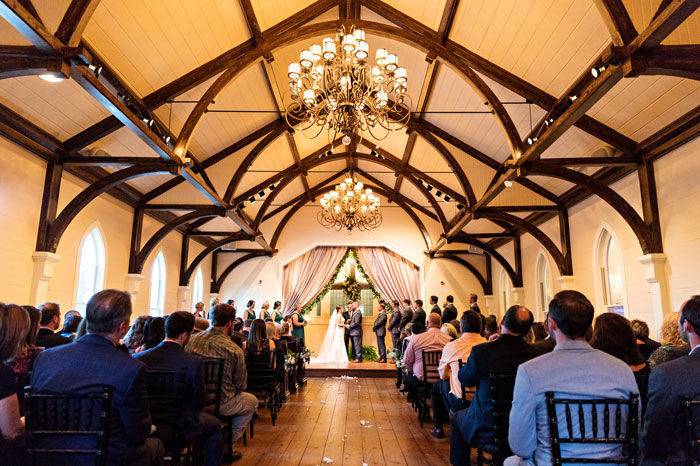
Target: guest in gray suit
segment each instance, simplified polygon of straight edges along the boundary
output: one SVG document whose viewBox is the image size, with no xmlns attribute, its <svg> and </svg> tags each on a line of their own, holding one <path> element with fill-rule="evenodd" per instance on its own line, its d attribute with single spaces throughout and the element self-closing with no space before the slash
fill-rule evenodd
<svg viewBox="0 0 700 466">
<path fill-rule="evenodd" d="M 652 371 L 649 382 L 649 395 L 640 443 L 642 465 L 683 465 L 690 464 L 690 454 L 687 442 L 686 419 L 681 406 L 681 397 L 697 399 L 700 394 L 700 294 L 685 302 L 680 311 L 679 325 L 683 339 L 690 344 L 691 349 L 690 354 L 657 366 Z"/>
<path fill-rule="evenodd" d="M 355 352 L 355 357 L 352 362 L 362 362 L 362 315 L 358 304 L 355 300 L 352 304 L 353 309 L 348 327 L 350 336 L 352 339 Z"/>
<path fill-rule="evenodd" d="M 379 313 L 373 324 L 373 330 L 376 336 L 380 362 L 387 363 L 386 347 L 385 340 L 386 332 L 387 316 L 385 308 L 385 305 L 382 301 L 379 305 Z"/>
<path fill-rule="evenodd" d="M 552 460 L 545 392 L 553 391 L 558 398 L 592 399 L 599 398 L 629 398 L 630 394 L 638 392 L 636 381 L 630 367 L 620 360 L 601 351 L 594 349 L 586 342 L 585 337 L 591 326 L 594 314 L 593 306 L 582 293 L 571 290 L 564 290 L 556 294 L 550 303 L 548 316 L 550 332 L 556 340 L 556 346 L 553 351 L 519 365 L 515 385 L 513 402 L 510 414 L 509 443 L 514 455 L 506 460 L 505 465 L 539 465 L 552 464 Z M 621 455 L 621 445 L 602 444 L 561 444 L 561 457 L 576 458 L 582 455 L 594 458 L 608 458 Z M 562 411 L 560 423 L 566 422 Z"/>
</svg>

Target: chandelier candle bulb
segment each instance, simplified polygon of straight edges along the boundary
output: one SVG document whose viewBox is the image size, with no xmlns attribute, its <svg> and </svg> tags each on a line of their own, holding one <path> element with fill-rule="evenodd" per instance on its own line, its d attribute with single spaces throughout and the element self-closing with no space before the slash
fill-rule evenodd
<svg viewBox="0 0 700 466">
<path fill-rule="evenodd" d="M 288 77 L 296 82 L 299 78 L 301 74 L 301 67 L 299 63 L 294 62 L 289 64 L 288 69 Z"/>
</svg>

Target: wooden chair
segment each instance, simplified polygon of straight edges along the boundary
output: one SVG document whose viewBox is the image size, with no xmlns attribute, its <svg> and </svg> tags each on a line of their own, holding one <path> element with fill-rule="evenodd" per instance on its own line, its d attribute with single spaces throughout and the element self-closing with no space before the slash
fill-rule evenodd
<svg viewBox="0 0 700 466">
<path fill-rule="evenodd" d="M 512 404 L 516 373 L 508 371 L 501 371 L 493 370 L 489 372 L 488 378 L 481 383 L 487 384 L 492 405 L 492 415 L 494 423 L 492 427 L 494 434 L 493 441 L 489 444 L 477 446 L 477 465 L 480 466 L 485 464 L 498 465 L 502 464 L 505 459 L 512 454 L 508 442 L 509 417 Z M 488 459 L 485 454 L 489 455 Z"/>
<path fill-rule="evenodd" d="M 296 386 L 300 388 L 306 385 L 305 367 L 307 362 L 305 358 L 297 356 L 297 360 L 296 369 Z M 303 352 L 304 348 L 303 344 L 297 339 L 294 339 L 288 342 L 288 349 L 294 353 L 298 355 Z"/>
<path fill-rule="evenodd" d="M 645 373 L 634 373 L 635 378 L 639 391 L 641 411 L 640 416 L 640 420 L 643 420 L 646 409 L 648 394 L 649 372 Z"/>
<path fill-rule="evenodd" d="M 146 370 L 147 386 L 147 397 L 153 424 L 157 427 L 165 448 L 165 456 L 170 459 L 171 464 L 178 465 L 182 463 L 195 465 L 202 462 L 202 448 L 194 448 L 194 444 L 189 443 L 184 435 L 185 429 L 182 407 L 186 401 L 185 396 L 186 369 L 176 370 Z M 185 454 L 183 459 L 183 450 Z"/>
<path fill-rule="evenodd" d="M 697 429 L 697 414 L 700 409 L 700 399 L 696 399 L 684 398 L 682 403 L 685 413 L 688 438 L 689 458 L 692 464 L 696 466 L 700 464 L 700 434 Z"/>
<path fill-rule="evenodd" d="M 428 351 L 422 350 L 423 370 L 422 386 L 417 391 L 415 400 L 418 413 L 418 420 L 422 429 L 424 422 L 429 421 L 431 418 L 428 402 L 431 396 L 432 384 L 440 380 L 438 369 L 439 362 L 442 354 L 442 350 L 436 351 Z"/>
<path fill-rule="evenodd" d="M 233 455 L 232 430 L 232 416 L 223 416 L 220 411 L 224 368 L 224 360 L 219 358 L 214 358 L 202 357 L 202 369 L 204 381 L 204 410 L 209 412 L 223 422 L 223 444 L 225 455 L 225 459 L 230 461 Z M 244 446 L 247 445 L 247 437 L 244 433 L 243 440 Z"/>
<path fill-rule="evenodd" d="M 86 460 L 92 458 L 92 465 L 103 466 L 107 461 L 107 448 L 109 441 L 109 428 L 111 416 L 112 389 L 104 386 L 98 393 L 78 396 L 34 393 L 31 387 L 28 387 L 25 394 L 26 424 L 26 454 L 31 466 L 53 466 L 74 464 L 78 462 L 84 465 Z M 65 447 L 71 445 L 70 449 Z"/>
<path fill-rule="evenodd" d="M 638 412 L 639 394 L 631 393 L 629 399 L 558 399 L 553 392 L 546 392 L 545 397 L 549 421 L 550 438 L 553 464 L 558 465 L 566 464 L 599 463 L 636 465 L 638 449 Z M 588 444 L 592 445 L 601 444 L 619 444 L 622 448 L 622 455 L 618 457 L 597 458 L 593 457 L 562 457 L 561 444 Z M 561 436 L 560 432 L 559 415 L 562 411 L 558 407 L 562 407 L 565 420 L 565 437 Z M 623 407 L 627 410 L 627 418 L 623 430 Z"/>
<path fill-rule="evenodd" d="M 271 413 L 272 425 L 275 425 L 280 404 L 281 387 L 273 361 L 274 355 L 270 350 L 253 351 L 249 350 L 246 353 L 246 365 L 248 373 L 248 386 L 247 390 L 258 398 L 261 406 L 265 406 L 269 408 Z"/>
</svg>

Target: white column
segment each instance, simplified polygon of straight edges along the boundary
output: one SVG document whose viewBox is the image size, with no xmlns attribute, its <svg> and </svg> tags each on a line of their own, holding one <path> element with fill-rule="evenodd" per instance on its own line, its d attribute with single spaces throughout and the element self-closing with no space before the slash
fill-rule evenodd
<svg viewBox="0 0 700 466">
<path fill-rule="evenodd" d="M 125 290 L 130 294 L 131 298 L 132 306 L 132 310 L 135 311 L 136 309 L 136 295 L 139 293 L 141 284 L 144 278 L 142 274 L 137 274 L 131 273 L 126 275 L 125 280 Z"/>
<path fill-rule="evenodd" d="M 558 277 L 558 281 L 560 286 L 560 290 L 574 290 L 576 289 L 575 284 L 575 276 L 571 275 L 563 275 L 565 276 L 560 276 Z"/>
<path fill-rule="evenodd" d="M 525 289 L 524 287 L 515 287 L 511 289 L 511 305 L 515 304 L 524 305 Z"/>
<path fill-rule="evenodd" d="M 486 315 L 491 314 L 497 314 L 496 303 L 495 295 L 484 295 L 483 298 L 487 312 L 482 313 Z"/>
<path fill-rule="evenodd" d="M 638 257 L 638 262 L 644 266 L 645 270 L 645 277 L 650 289 L 650 295 L 652 307 L 653 319 L 652 328 L 659 330 L 664 317 L 672 311 L 667 263 L 667 256 L 662 253 L 653 253 Z"/>
<path fill-rule="evenodd" d="M 54 253 L 43 251 L 35 251 L 32 255 L 33 267 L 32 280 L 30 290 L 29 302 L 35 305 L 41 304 L 47 301 L 49 283 L 54 274 L 54 265 L 61 259 L 60 255 Z"/>
<path fill-rule="evenodd" d="M 177 299 L 177 310 L 182 311 L 191 311 L 190 296 L 190 286 L 178 286 Z"/>
</svg>

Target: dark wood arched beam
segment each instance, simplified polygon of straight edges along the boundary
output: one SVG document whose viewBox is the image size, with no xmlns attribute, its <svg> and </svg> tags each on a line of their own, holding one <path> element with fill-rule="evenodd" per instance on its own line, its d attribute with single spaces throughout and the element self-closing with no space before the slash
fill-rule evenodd
<svg viewBox="0 0 700 466">
<path fill-rule="evenodd" d="M 450 251 L 443 251 L 435 255 L 432 259 L 446 259 L 452 261 L 461 265 L 468 269 L 477 279 L 482 287 L 483 293 L 485 295 L 491 295 L 493 291 L 492 283 L 484 277 L 476 267 L 465 259 L 449 252 Z"/>
<path fill-rule="evenodd" d="M 31 46 L 0 46 L 0 79 L 32 75 L 44 74 L 50 71 L 56 72 L 60 72 L 64 64 L 62 58 L 55 55 L 48 55 Z"/>
<path fill-rule="evenodd" d="M 55 252 L 62 235 L 76 215 L 94 199 L 120 184 L 140 176 L 158 174 L 177 174 L 178 166 L 172 163 L 162 162 L 164 163 L 153 163 L 133 166 L 120 170 L 98 180 L 90 185 L 68 203 L 61 212 L 54 220 L 49 222 L 48 231 L 45 243 L 37 243 L 37 250 Z"/>
<path fill-rule="evenodd" d="M 610 33 L 612 41 L 615 46 L 623 46 L 630 43 L 638 34 L 631 19 L 624 5 L 622 0 L 595 0 L 595 4 L 599 11 L 602 19 Z"/>
<path fill-rule="evenodd" d="M 147 258 L 157 245 L 172 231 L 184 224 L 193 220 L 203 218 L 211 218 L 217 216 L 221 216 L 225 215 L 225 209 L 211 206 L 199 209 L 177 217 L 165 224 L 151 236 L 151 237 L 141 249 L 133 260 L 130 259 L 130 268 L 129 273 L 140 274 Z"/>
<path fill-rule="evenodd" d="M 230 273 L 234 270 L 240 265 L 250 260 L 258 257 L 262 257 L 267 255 L 264 251 L 254 252 L 248 253 L 240 257 L 235 260 L 227 267 L 223 270 L 221 274 L 211 285 L 211 293 L 218 293 L 221 286 Z"/>
<path fill-rule="evenodd" d="M 243 176 L 260 154 L 273 142 L 285 132 L 284 126 L 278 125 L 269 133 L 255 145 L 255 146 L 246 156 L 232 176 L 224 195 L 224 200 L 230 203 L 236 189 L 243 177 Z"/>
<path fill-rule="evenodd" d="M 484 208 L 475 212 L 474 218 L 485 218 L 500 221 L 521 228 L 533 236 L 549 253 L 557 265 L 560 275 L 573 275 L 573 270 L 571 257 L 564 255 L 552 240 L 540 229 L 531 223 L 521 218 L 506 212 L 488 208 Z"/>
<path fill-rule="evenodd" d="M 179 286 L 187 286 L 193 273 L 199 265 L 209 254 L 234 241 L 245 241 L 254 239 L 254 236 L 246 234 L 245 232 L 239 231 L 240 232 L 233 233 L 229 236 L 214 242 L 201 251 L 186 268 L 182 267 L 180 268 L 185 270 L 180 274 L 179 281 Z M 262 251 L 271 256 L 273 252 Z"/>
<path fill-rule="evenodd" d="M 253 51 L 246 53 L 220 75 L 202 96 L 190 114 L 182 129 L 175 148 L 175 153 L 185 153 L 191 141 L 192 135 L 211 102 L 225 87 L 241 73 L 264 55 L 281 46 L 292 44 L 305 39 L 326 33 L 332 33 L 342 25 L 348 26 L 352 25 L 408 44 L 427 52 L 431 52 L 464 77 L 477 93 L 490 103 L 514 153 L 519 154 L 522 148 L 518 132 L 510 117 L 492 91 L 479 76 L 469 66 L 466 61 L 452 52 L 432 37 L 426 37 L 413 31 L 385 24 L 357 19 L 359 20 L 339 20 L 308 24 L 287 33 L 275 36 L 264 36 L 262 42 Z"/>
<path fill-rule="evenodd" d="M 308 203 L 307 197 L 302 197 L 294 204 L 290 208 L 277 226 L 273 234 L 270 244 L 272 248 L 275 248 L 280 236 L 286 225 L 299 209 Z M 430 248 L 431 241 L 430 236 L 424 224 L 411 208 L 400 198 L 396 198 L 395 202 L 406 212 L 416 225 L 423 237 L 426 247 Z M 375 192 L 386 197 L 389 193 L 383 189 L 377 186 L 367 185 Z M 312 189 L 313 194 L 317 195 L 328 187 L 323 186 L 316 189 Z"/>
<path fill-rule="evenodd" d="M 72 0 L 61 21 L 55 34 L 58 39 L 69 47 L 76 47 L 80 42 L 83 32 L 95 10 L 99 4 L 101 0 Z"/>
<path fill-rule="evenodd" d="M 523 287 L 523 282 L 521 270 L 516 271 L 504 257 L 495 249 L 486 243 L 472 237 L 467 233 L 461 233 L 455 237 L 447 239 L 447 243 L 455 243 L 468 244 L 476 247 L 491 255 L 503 268 L 508 275 L 514 287 Z"/>
<path fill-rule="evenodd" d="M 537 168 L 526 170 L 525 174 L 538 175 L 552 177 L 564 180 L 579 186 L 583 186 L 606 202 L 619 213 L 632 229 L 636 236 L 644 254 L 664 252 L 660 236 L 657 238 L 652 234 L 652 230 L 630 204 L 621 196 L 608 186 L 595 181 L 593 178 L 582 173 L 568 168 L 556 167 L 538 166 Z"/>
</svg>

